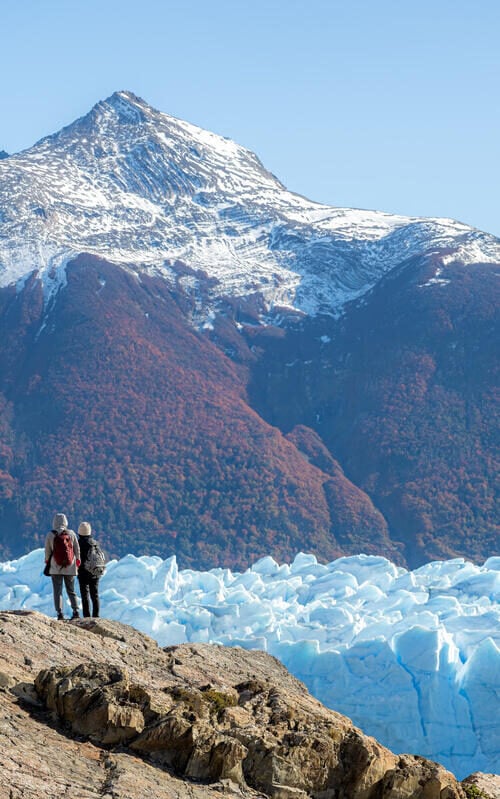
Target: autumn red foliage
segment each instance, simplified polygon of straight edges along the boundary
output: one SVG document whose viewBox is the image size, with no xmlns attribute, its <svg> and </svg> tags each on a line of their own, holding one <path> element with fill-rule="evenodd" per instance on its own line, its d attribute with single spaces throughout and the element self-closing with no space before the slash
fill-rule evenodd
<svg viewBox="0 0 500 799">
<path fill-rule="evenodd" d="M 39 282 L 33 281 L 19 294 L 9 291 L 2 294 L 0 362 L 2 417 L 0 456 L 0 555 L 18 554 L 42 543 L 55 510 L 65 511 L 74 526 L 83 519 L 90 519 L 109 555 L 137 554 L 178 555 L 182 565 L 211 566 L 243 566 L 268 553 L 283 559 L 306 547 L 327 560 L 341 553 L 323 471 L 314 465 L 278 429 L 263 421 L 246 401 L 247 366 L 235 363 L 205 336 L 194 331 L 186 321 L 186 299 L 171 292 L 163 280 L 136 276 L 84 255 L 68 268 L 68 284 L 44 311 Z M 376 518 L 375 535 L 386 535 L 383 520 Z"/>
<path fill-rule="evenodd" d="M 253 347 L 259 347 L 262 355 L 254 368 L 251 400 L 264 418 L 286 431 L 301 423 L 314 428 L 330 452 L 340 461 L 347 477 L 369 495 L 388 523 L 391 539 L 402 544 L 406 562 L 415 567 L 429 560 L 461 556 L 480 562 L 499 551 L 498 508 L 498 280 L 495 266 L 448 266 L 445 281 L 433 281 L 439 262 L 415 260 L 402 266 L 359 303 L 354 303 L 340 320 L 316 319 L 288 332 L 284 340 L 267 339 L 264 332 L 252 333 Z M 291 366 L 291 353 L 302 358 Z M 279 400 L 285 396 L 293 398 L 287 404 Z M 326 334 L 329 340 L 318 344 Z"/>
<path fill-rule="evenodd" d="M 284 560 L 300 550 L 314 551 L 322 560 L 359 552 L 377 553 L 414 566 L 433 558 L 464 556 L 480 561 L 498 549 L 497 477 L 496 312 L 494 268 L 448 266 L 447 283 L 431 281 L 438 263 L 414 260 L 392 273 L 362 302 L 352 304 L 341 318 L 292 319 L 283 327 L 256 325 L 259 298 L 241 304 L 229 297 L 211 331 L 199 334 L 190 323 L 195 300 L 159 278 L 140 276 L 85 255 L 68 266 L 66 286 L 44 307 L 40 282 L 32 277 L 19 292 L 12 288 L 0 291 L 0 558 L 18 555 L 42 543 L 54 511 L 65 511 L 72 525 L 89 518 L 110 555 L 137 554 L 178 555 L 181 565 L 243 567 L 267 553 Z"/>
</svg>

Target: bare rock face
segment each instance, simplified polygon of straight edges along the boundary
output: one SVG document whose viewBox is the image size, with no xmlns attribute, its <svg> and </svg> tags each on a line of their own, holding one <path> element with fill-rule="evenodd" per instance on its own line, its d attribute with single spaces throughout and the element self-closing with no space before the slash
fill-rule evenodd
<svg viewBox="0 0 500 799">
<path fill-rule="evenodd" d="M 411 755 L 397 756 L 355 728 L 348 719 L 322 706 L 279 662 L 264 653 L 200 644 L 161 649 L 153 640 L 122 624 L 100 620 L 84 620 L 74 623 L 55 622 L 37 613 L 0 613 L 0 703 L 3 719 L 0 723 L 0 764 L 7 789 L 0 788 L 0 799 L 56 797 L 124 799 L 215 796 L 230 793 L 296 799 L 465 799 L 464 791 L 451 774 L 435 763 Z"/>
<path fill-rule="evenodd" d="M 81 664 L 74 669 L 56 668 L 41 671 L 35 680 L 36 691 L 45 701 L 46 707 L 56 712 L 58 717 L 70 723 L 73 732 L 84 735 L 97 743 L 108 744 L 124 743 L 135 738 L 144 729 L 145 723 L 138 696 L 130 695 L 130 686 L 128 674 L 125 670 L 105 664 L 98 666 Z"/>
<path fill-rule="evenodd" d="M 500 799 L 500 775 L 480 773 L 479 772 L 471 775 L 465 779 L 462 783 L 468 799 Z"/>
</svg>

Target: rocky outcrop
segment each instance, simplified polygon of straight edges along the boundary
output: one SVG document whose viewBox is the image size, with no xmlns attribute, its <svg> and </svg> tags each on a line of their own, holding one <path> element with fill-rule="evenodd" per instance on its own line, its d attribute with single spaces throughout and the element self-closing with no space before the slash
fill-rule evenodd
<svg viewBox="0 0 500 799">
<path fill-rule="evenodd" d="M 123 799 L 216 796 L 220 793 L 256 794 L 282 799 L 462 799 L 466 796 L 452 775 L 437 764 L 412 755 L 396 756 L 360 731 L 346 718 L 322 706 L 275 659 L 263 653 L 201 644 L 162 649 L 146 636 L 117 622 L 88 620 L 72 623 L 56 622 L 36 613 L 0 612 L 0 704 L 3 710 L 0 731 L 0 766 L 5 777 L 0 799 L 55 797 Z"/>
<path fill-rule="evenodd" d="M 479 773 L 474 773 L 465 779 L 462 783 L 467 797 L 467 799 L 500 799 L 500 775 Z"/>
</svg>

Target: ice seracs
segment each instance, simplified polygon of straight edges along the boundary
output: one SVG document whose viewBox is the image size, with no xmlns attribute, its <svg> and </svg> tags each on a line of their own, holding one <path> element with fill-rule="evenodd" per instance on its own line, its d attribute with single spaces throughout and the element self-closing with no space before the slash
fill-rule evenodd
<svg viewBox="0 0 500 799">
<path fill-rule="evenodd" d="M 161 645 L 199 641 L 261 649 L 278 657 L 325 704 L 351 717 L 358 726 L 397 752 L 413 752 L 441 762 L 462 778 L 473 771 L 500 772 L 500 700 L 497 689 L 500 670 L 500 558 L 490 558 L 481 568 L 461 559 L 431 563 L 410 573 L 381 557 L 346 557 L 329 564 L 319 564 L 313 555 L 299 554 L 291 564 L 279 564 L 268 556 L 240 575 L 224 568 L 203 572 L 178 569 L 175 558 L 137 557 L 130 555 L 110 564 L 101 585 L 103 615 L 132 625 L 156 638 Z M 0 607 L 7 609 L 35 609 L 53 615 L 53 603 L 50 582 L 42 576 L 43 552 L 38 550 L 18 560 L 0 565 Z"/>
<path fill-rule="evenodd" d="M 347 301 L 366 293 L 387 271 L 410 258 L 437 252 L 443 256 L 442 265 L 455 258 L 464 263 L 500 261 L 499 240 L 452 220 L 408 218 L 379 212 L 333 208 L 318 204 L 290 192 L 263 166 L 255 154 L 227 139 L 157 111 L 129 92 L 118 92 L 95 106 L 86 116 L 21 153 L 0 160 L 0 286 L 21 280 L 36 269 L 46 284 L 46 297 L 59 287 L 67 260 L 84 251 L 137 271 L 147 270 L 173 280 L 179 260 L 193 269 L 184 289 L 201 299 L 193 322 L 201 324 L 213 317 L 222 296 L 262 296 L 262 315 L 284 306 L 304 314 L 337 313 Z M 199 283 L 211 279 L 209 291 L 199 292 Z"/>
</svg>

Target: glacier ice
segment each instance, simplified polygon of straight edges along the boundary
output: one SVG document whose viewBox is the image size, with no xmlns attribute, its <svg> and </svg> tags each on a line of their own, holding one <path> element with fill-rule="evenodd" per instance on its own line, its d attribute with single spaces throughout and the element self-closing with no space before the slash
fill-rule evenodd
<svg viewBox="0 0 500 799">
<path fill-rule="evenodd" d="M 352 718 L 357 725 L 396 752 L 412 752 L 439 761 L 461 778 L 474 771 L 500 772 L 500 557 L 489 558 L 481 568 L 462 559 L 431 563 L 410 572 L 379 556 L 348 556 L 323 565 L 312 555 L 299 553 L 291 564 L 279 564 L 271 557 L 262 558 L 243 574 L 220 568 L 207 571 L 179 570 L 175 558 L 128 556 L 110 563 L 101 583 L 102 615 L 133 625 L 156 639 L 162 646 L 186 642 L 211 642 L 264 650 L 278 657 L 323 703 Z M 36 550 L 16 560 L 0 564 L 0 609 L 35 609 L 53 616 L 51 582 L 42 575 L 43 550 Z"/>
</svg>

